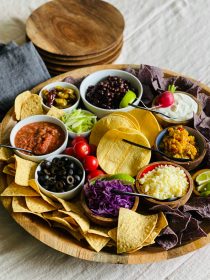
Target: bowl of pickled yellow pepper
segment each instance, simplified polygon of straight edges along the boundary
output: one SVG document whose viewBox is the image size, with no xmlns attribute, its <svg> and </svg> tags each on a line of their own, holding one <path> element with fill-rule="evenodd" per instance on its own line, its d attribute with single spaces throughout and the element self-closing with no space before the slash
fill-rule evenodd
<svg viewBox="0 0 210 280">
<path fill-rule="evenodd" d="M 62 110 L 67 113 L 68 111 L 68 113 L 77 108 L 79 104 L 80 99 L 80 95 L 79 90 L 77 87 L 72 84 L 64 82 L 56 82 L 49 84 L 41 89 L 39 96 L 40 95 L 42 99 L 42 104 L 45 111 L 49 111 L 52 106 Z"/>
</svg>

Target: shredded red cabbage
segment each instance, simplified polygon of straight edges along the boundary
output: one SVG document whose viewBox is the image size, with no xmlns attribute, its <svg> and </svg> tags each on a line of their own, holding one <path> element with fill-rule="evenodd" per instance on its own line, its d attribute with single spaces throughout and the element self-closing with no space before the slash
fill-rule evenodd
<svg viewBox="0 0 210 280">
<path fill-rule="evenodd" d="M 117 217 L 119 212 L 119 208 L 126 208 L 130 209 L 133 207 L 135 199 L 134 197 L 126 195 L 121 195 L 115 194 L 111 192 L 112 189 L 116 189 L 124 191 L 128 191 L 132 192 L 132 186 L 124 184 L 119 180 L 112 180 L 108 181 L 102 180 L 96 180 L 95 183 L 91 184 L 88 182 L 84 187 L 84 191 L 86 199 L 86 202 L 89 208 L 94 214 L 105 217 Z"/>
</svg>

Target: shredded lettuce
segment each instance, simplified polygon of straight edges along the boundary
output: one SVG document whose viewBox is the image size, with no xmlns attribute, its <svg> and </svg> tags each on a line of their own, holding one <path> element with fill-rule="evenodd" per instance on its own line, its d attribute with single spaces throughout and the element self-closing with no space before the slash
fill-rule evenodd
<svg viewBox="0 0 210 280">
<path fill-rule="evenodd" d="M 119 208 L 126 208 L 130 209 L 133 207 L 135 199 L 134 197 L 126 195 L 121 195 L 112 193 L 111 190 L 114 189 L 125 191 L 129 191 L 132 192 L 132 187 L 123 183 L 122 181 L 118 180 L 108 180 L 110 181 L 102 180 L 97 180 L 91 185 L 89 181 L 84 187 L 84 190 L 87 204 L 89 208 L 94 214 L 105 217 L 117 217 L 119 212 Z"/>
<path fill-rule="evenodd" d="M 66 126 L 68 131 L 76 133 L 80 133 L 85 132 L 91 130 L 94 125 L 96 122 L 97 116 L 94 115 L 90 112 L 85 111 L 81 109 L 78 109 L 73 111 L 70 113 L 66 113 L 62 116 L 62 120 L 63 122 Z"/>
</svg>

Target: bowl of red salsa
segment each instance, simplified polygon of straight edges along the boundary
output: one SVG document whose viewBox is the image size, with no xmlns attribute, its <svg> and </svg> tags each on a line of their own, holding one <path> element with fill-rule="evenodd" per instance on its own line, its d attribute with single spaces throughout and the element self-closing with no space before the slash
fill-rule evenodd
<svg viewBox="0 0 210 280">
<path fill-rule="evenodd" d="M 36 115 L 27 118 L 17 123 L 12 130 L 10 136 L 10 142 L 13 147 L 21 148 L 32 151 L 32 154 L 16 150 L 15 153 L 21 157 L 25 159 L 34 161 L 39 162 L 50 156 L 60 154 L 66 148 L 68 140 L 68 133 L 66 128 L 64 124 L 59 120 L 53 117 L 45 115 Z"/>
</svg>

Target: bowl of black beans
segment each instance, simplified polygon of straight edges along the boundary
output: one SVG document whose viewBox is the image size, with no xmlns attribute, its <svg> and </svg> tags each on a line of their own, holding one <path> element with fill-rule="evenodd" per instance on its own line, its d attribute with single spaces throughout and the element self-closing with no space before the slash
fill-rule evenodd
<svg viewBox="0 0 210 280">
<path fill-rule="evenodd" d="M 52 198 L 57 197 L 67 200 L 72 198 L 76 196 L 81 190 L 83 186 L 85 179 L 85 171 L 80 161 L 73 157 L 65 155 L 55 155 L 57 156 L 52 156 L 41 162 L 38 166 L 35 173 L 35 178 L 39 186 L 41 191 L 46 195 Z"/>
<path fill-rule="evenodd" d="M 142 97 L 143 89 L 141 82 L 133 75 L 125 71 L 112 69 L 108 69 L 95 72 L 87 76 L 82 82 L 80 86 L 80 95 L 85 107 L 90 111 L 94 113 L 97 117 L 101 118 L 111 113 L 118 112 L 125 112 L 134 108 L 128 105 L 132 102 L 134 105 L 138 105 Z M 122 100 L 126 98 L 128 101 L 126 105 L 122 106 Z"/>
</svg>

